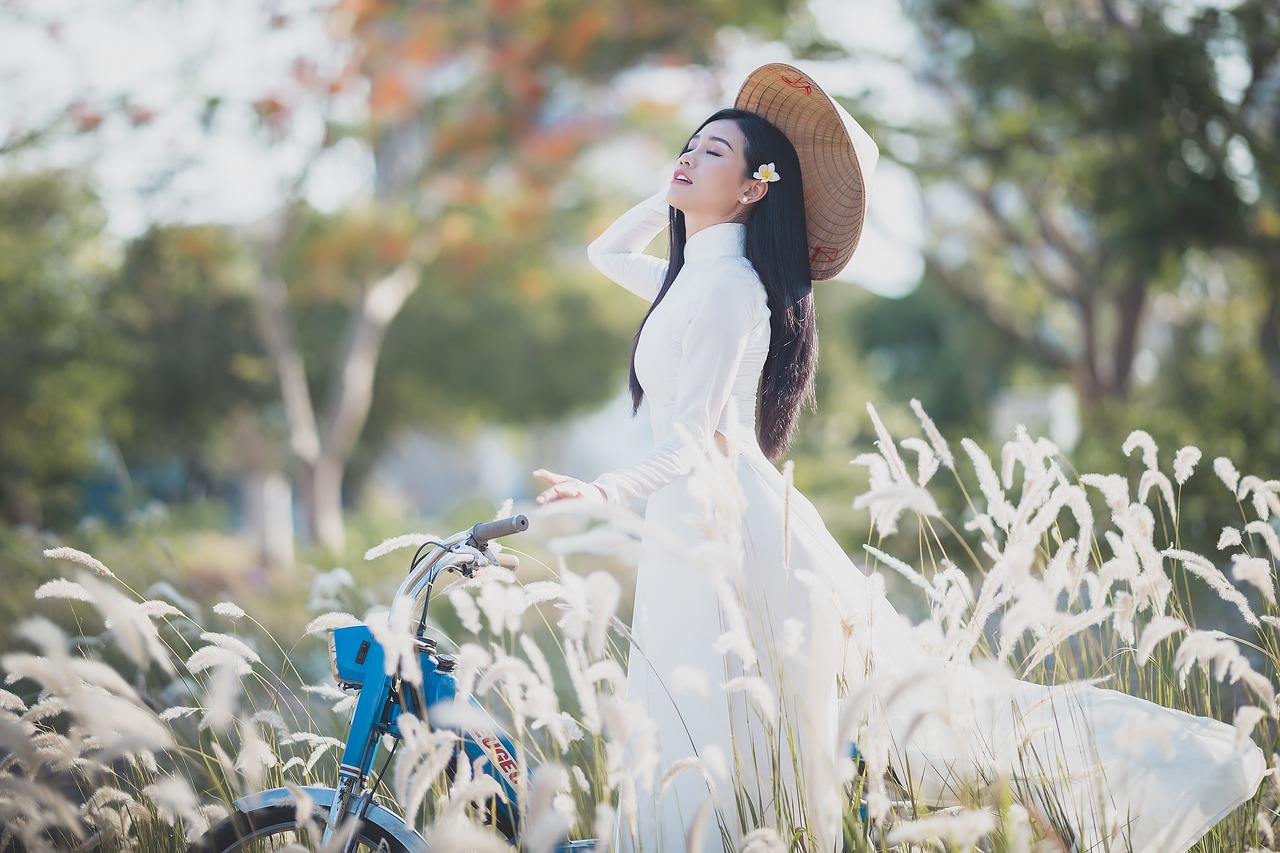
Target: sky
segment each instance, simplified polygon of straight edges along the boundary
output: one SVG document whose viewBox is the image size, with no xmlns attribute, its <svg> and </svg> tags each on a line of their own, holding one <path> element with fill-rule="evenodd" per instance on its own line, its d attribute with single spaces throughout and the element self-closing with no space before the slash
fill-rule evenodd
<svg viewBox="0 0 1280 853">
<path fill-rule="evenodd" d="M 322 123 L 316 110 L 300 109 L 283 141 L 268 145 L 245 104 L 287 89 L 291 62 L 300 54 L 325 65 L 342 61 L 316 11 L 322 0 L 0 0 L 0 140 L 16 130 L 42 126 L 78 98 L 94 106 L 129 97 L 129 110 L 112 114 L 92 139 L 69 140 L 34 151 L 11 166 L 89 164 L 109 212 L 108 232 L 121 240 L 136 235 L 154 221 L 214 221 L 247 225 L 270 214 L 320 138 Z M 847 0 L 811 0 L 826 35 L 850 44 L 852 59 L 804 65 L 833 96 L 864 96 L 880 116 L 903 120 L 902 108 L 910 103 L 911 78 L 897 59 L 911 49 L 911 31 L 894 0 L 858 0 L 858 16 L 847 15 Z M 922 228 L 919 191 L 908 170 L 882 159 L 875 176 L 864 239 L 841 279 L 889 296 L 906 293 L 920 280 Z M 691 124 L 732 98 L 740 82 L 756 64 L 793 60 L 784 46 L 750 41 L 727 30 L 724 40 L 725 69 L 712 80 L 705 72 L 640 69 L 618 87 L 621 95 L 652 98 L 662 91 L 678 99 Z M 304 191 L 315 206 L 330 211 L 369 194 L 373 172 L 369 153 L 353 142 L 327 152 L 314 166 Z M 651 163 L 653 177 L 665 173 L 666 152 L 639 146 L 639 163 Z M 650 193 L 642 165 L 621 188 L 638 199 Z M 203 111 L 207 98 L 222 94 L 227 105 L 209 114 Z M 274 30 L 265 25 L 271 14 L 283 16 L 289 24 Z M 150 116 L 140 129 L 124 117 L 129 113 Z"/>
</svg>

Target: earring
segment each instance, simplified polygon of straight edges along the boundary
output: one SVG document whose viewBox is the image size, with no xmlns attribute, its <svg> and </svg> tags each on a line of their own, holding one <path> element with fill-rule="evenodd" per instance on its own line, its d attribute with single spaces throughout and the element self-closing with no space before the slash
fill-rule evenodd
<svg viewBox="0 0 1280 853">
<path fill-rule="evenodd" d="M 740 202 L 744 204 L 749 203 L 749 199 L 747 196 L 743 196 Z"/>
</svg>

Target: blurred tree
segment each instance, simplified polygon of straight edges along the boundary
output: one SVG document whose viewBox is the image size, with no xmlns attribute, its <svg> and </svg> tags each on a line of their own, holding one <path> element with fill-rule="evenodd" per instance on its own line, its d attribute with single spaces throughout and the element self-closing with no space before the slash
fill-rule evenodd
<svg viewBox="0 0 1280 853">
<path fill-rule="evenodd" d="M 106 358 L 111 347 L 110 334 L 96 320 L 109 267 L 109 254 L 99 233 L 105 216 L 94 194 L 73 174 L 51 172 L 0 180 L 0 366 L 0 513 L 8 524 L 47 525 L 73 520 L 78 506 L 77 482 L 95 466 L 104 430 L 103 415 L 126 389 L 128 377 Z"/>
<path fill-rule="evenodd" d="M 239 122 L 250 106 L 263 143 L 302 163 L 282 190 L 279 211 L 248 234 L 248 261 L 221 257 L 230 247 L 213 229 L 155 230 L 130 248 L 120 286 L 136 284 L 158 299 L 155 318 L 118 292 L 119 328 L 155 341 L 154 351 L 131 353 L 133 370 L 159 370 L 152 387 L 135 386 L 115 429 L 138 449 L 191 448 L 212 428 L 218 407 L 240 394 L 255 398 L 260 354 L 242 340 L 240 282 L 249 285 L 261 349 L 274 373 L 297 492 L 310 535 L 327 547 L 341 547 L 344 480 L 354 457 L 372 455 L 372 443 L 360 437 L 383 438 L 412 417 L 464 420 L 499 412 L 509 420 L 558 416 L 605 395 L 616 375 L 600 367 L 599 348 L 613 341 L 621 351 L 639 313 L 587 291 L 580 250 L 602 198 L 576 185 L 579 155 L 620 116 L 611 88 L 615 78 L 639 65 L 716 62 L 723 23 L 768 38 L 785 38 L 809 50 L 828 49 L 801 0 L 700 0 L 693 8 L 666 0 L 625 3 L 578 0 L 407 3 L 390 0 L 334 0 L 316 7 L 260 6 L 262 31 L 312 31 L 316 10 L 327 20 L 331 51 L 302 38 L 287 76 L 242 87 L 201 71 L 210 56 L 192 57 L 172 104 L 139 101 L 133 92 L 77 92 L 52 123 L 3 137 L 0 154 L 30 150 L 64 129 L 116 138 L 151 132 L 171 109 L 206 130 Z M 367 162 L 372 196 L 321 214 L 310 204 L 335 163 Z M 57 12 L 19 4 L 20 16 L 42 25 L 53 47 L 66 46 Z M 203 357 L 173 349 L 184 335 L 198 335 L 204 322 L 226 323 Z M 190 392 L 192 371 L 217 368 L 226 365 L 205 400 Z M 155 430 L 147 413 L 159 405 L 190 422 L 171 433 Z M 187 163 L 179 156 L 152 169 L 156 189 L 181 175 Z M 379 379 L 380 354 L 388 340 L 394 344 L 395 370 Z M 573 263 L 562 263 L 562 245 L 574 246 Z M 413 323 L 394 323 L 403 310 Z"/>
<path fill-rule="evenodd" d="M 1154 293 L 1180 288 L 1188 250 L 1227 251 L 1256 263 L 1268 283 L 1251 336 L 1269 353 L 1272 375 L 1280 382 L 1280 166 L 1276 146 L 1280 120 L 1276 83 L 1280 62 L 1280 19 L 1273 0 L 1245 0 L 1233 6 L 1207 8 L 1174 3 L 1061 0 L 1030 4 L 1000 0 L 912 0 L 907 6 L 925 38 L 921 75 L 940 101 L 939 120 L 922 130 L 923 152 L 916 170 L 926 182 L 933 235 L 927 242 L 927 280 L 961 297 L 1017 343 L 1024 356 L 1070 373 L 1085 408 L 1129 398 L 1140 336 Z"/>
<path fill-rule="evenodd" d="M 270 125 L 283 126 L 301 102 L 319 97 L 326 120 L 325 149 L 353 139 L 373 154 L 375 195 L 363 221 L 346 223 L 366 237 L 343 242 L 332 268 L 352 271 L 341 283 L 315 277 L 315 265 L 288 263 L 286 245 L 306 215 L 303 205 L 291 204 L 263 243 L 260 299 L 263 336 L 279 375 L 302 498 L 314 537 L 330 548 L 342 545 L 342 480 L 373 406 L 376 364 L 391 322 L 412 299 L 420 299 L 419 323 L 399 350 L 423 375 L 453 376 L 439 387 L 452 412 L 480 399 L 497 400 L 494 383 L 513 373 L 476 354 L 523 339 L 534 343 L 517 351 L 541 357 L 559 349 L 559 358 L 520 363 L 521 378 L 501 383 L 503 409 L 512 417 L 559 413 L 605 387 L 600 381 L 578 382 L 570 365 L 585 365 L 597 322 L 566 323 L 595 309 L 569 291 L 550 297 L 555 241 L 581 242 L 581 204 L 558 193 L 577 156 L 605 125 L 592 93 L 603 92 L 616 74 L 657 53 L 669 62 L 705 61 L 713 56 L 716 32 L 725 19 L 772 36 L 801 31 L 804 5 L 796 0 L 758 0 L 745 4 L 707 3 L 701 13 L 655 0 L 618 9 L 585 0 L 423 4 L 340 0 L 332 11 L 335 28 L 350 47 L 349 62 L 331 74 L 301 61 L 293 92 L 269 99 L 259 111 Z M 328 300 L 333 338 L 343 342 L 331 369 L 315 370 L 300 339 L 298 306 L 318 311 Z M 364 120 L 340 122 L 332 104 L 351 90 L 363 90 Z M 437 399 L 427 381 L 419 394 L 399 394 L 399 403 Z M 531 321 L 523 306 L 532 299 L 543 322 Z M 314 398 L 328 401 L 318 417 Z M 381 387 L 406 387 L 402 377 Z M 311 270 L 307 278 L 290 278 L 300 269 Z"/>
<path fill-rule="evenodd" d="M 256 268 L 243 240 L 229 228 L 214 226 L 155 226 L 126 246 L 123 259 L 104 295 L 100 322 L 113 333 L 115 348 L 109 359 L 132 378 L 110 416 L 110 429 L 128 466 L 172 459 L 180 462 L 187 491 L 163 496 L 172 500 L 215 491 L 228 473 L 211 471 L 209 444 L 230 428 L 234 412 L 261 407 L 276 397 L 272 367 L 261 347 L 255 325 L 253 294 Z"/>
</svg>

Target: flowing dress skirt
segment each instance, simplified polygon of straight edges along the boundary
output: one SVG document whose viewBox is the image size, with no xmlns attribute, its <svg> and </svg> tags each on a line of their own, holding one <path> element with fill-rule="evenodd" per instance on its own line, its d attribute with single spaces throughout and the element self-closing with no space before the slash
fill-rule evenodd
<svg viewBox="0 0 1280 853">
<path fill-rule="evenodd" d="M 856 739 L 874 771 L 880 753 L 919 801 L 933 805 L 958 804 L 975 785 L 1009 783 L 1020 801 L 1049 824 L 1069 827 L 1078 850 L 1182 851 L 1254 793 L 1266 768 L 1260 750 L 1227 724 L 1165 708 L 1118 692 L 1085 685 L 1042 687 L 967 663 L 950 664 L 920 646 L 919 636 L 830 535 L 813 505 L 793 489 L 751 441 L 738 454 L 658 490 L 647 502 L 645 538 L 636 587 L 627 699 L 642 705 L 658 729 L 661 774 L 673 769 L 664 790 L 641 791 L 634 825 L 621 821 L 619 847 L 653 853 L 688 850 L 691 834 L 700 850 L 735 850 L 755 827 L 802 828 L 811 835 L 808 850 L 839 850 L 841 803 L 852 768 L 847 746 Z"/>
</svg>

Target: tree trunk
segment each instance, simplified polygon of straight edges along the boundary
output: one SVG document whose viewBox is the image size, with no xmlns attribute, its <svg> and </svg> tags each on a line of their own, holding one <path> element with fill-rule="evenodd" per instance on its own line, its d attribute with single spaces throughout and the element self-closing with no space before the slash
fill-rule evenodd
<svg viewBox="0 0 1280 853">
<path fill-rule="evenodd" d="M 1127 399 L 1133 367 L 1147 294 L 1146 282 L 1140 279 L 1132 281 L 1117 294 L 1115 300 L 1118 316 L 1116 336 L 1112 350 L 1113 362 L 1108 392 L 1114 399 Z"/>
<path fill-rule="evenodd" d="M 1078 302 L 1078 315 L 1081 326 L 1082 350 L 1076 361 L 1074 373 L 1077 393 L 1082 406 L 1086 409 L 1092 409 L 1099 401 L 1101 397 L 1099 368 L 1098 363 L 1097 316 L 1091 293 L 1080 298 Z"/>
<path fill-rule="evenodd" d="M 327 550 L 336 552 L 345 547 L 345 534 L 342 491 L 345 460 L 323 452 L 313 465 L 308 467 L 300 485 L 304 485 L 302 500 L 311 538 Z"/>
<path fill-rule="evenodd" d="M 266 347 L 276 367 L 289 428 L 291 452 L 295 460 L 298 495 L 311 538 L 331 552 L 345 547 L 342 496 L 342 485 L 346 465 L 368 417 L 378 356 L 388 326 L 420 283 L 418 265 L 406 262 L 388 275 L 368 287 L 350 319 L 348 344 L 339 358 L 336 387 L 331 391 L 323 425 L 318 423 L 307 382 L 302 355 L 294 342 L 284 283 L 271 274 L 264 275 L 258 290 L 261 322 Z"/>
</svg>

